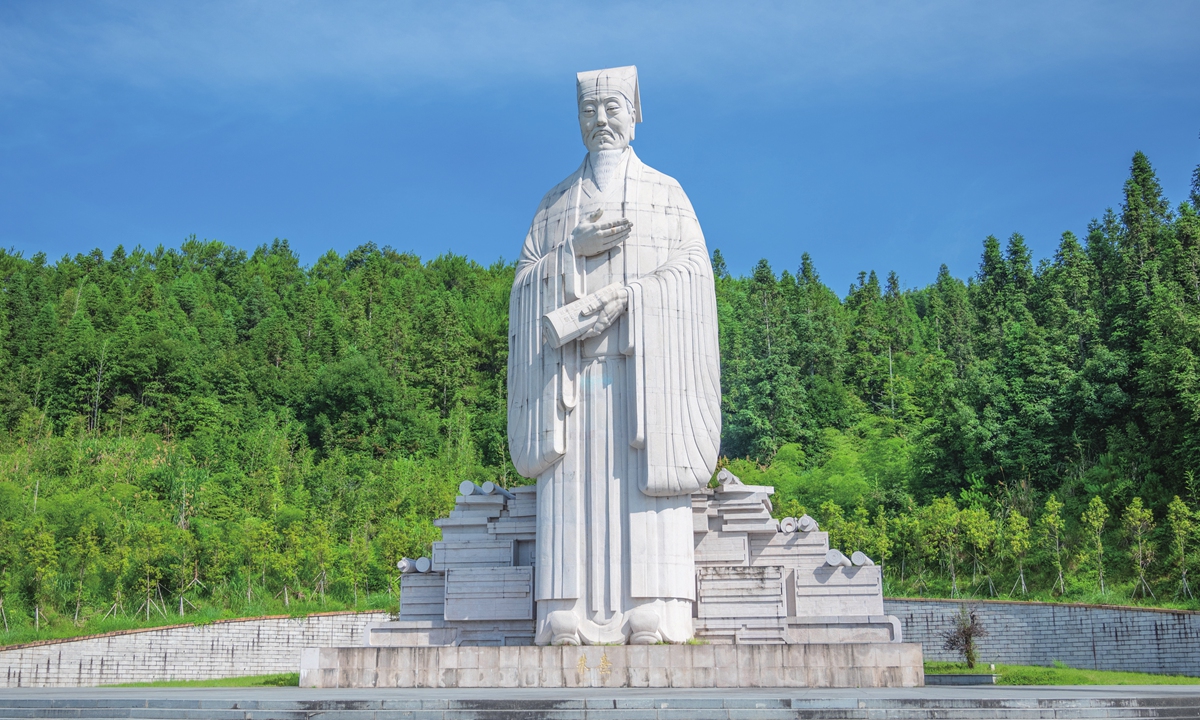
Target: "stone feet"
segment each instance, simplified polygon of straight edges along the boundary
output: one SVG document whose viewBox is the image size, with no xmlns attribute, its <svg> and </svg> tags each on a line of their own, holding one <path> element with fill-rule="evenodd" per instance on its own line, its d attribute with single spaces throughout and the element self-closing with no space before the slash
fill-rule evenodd
<svg viewBox="0 0 1200 720">
<path fill-rule="evenodd" d="M 572 611 L 555 611 L 547 614 L 546 621 L 551 633 L 550 644 L 555 646 L 562 645 L 569 645 L 576 646 L 580 645 L 579 630 L 579 619 Z"/>
<path fill-rule="evenodd" d="M 622 615 L 618 612 L 608 623 L 601 625 L 589 620 L 582 619 L 571 610 L 557 610 L 546 614 L 543 628 L 535 642 L 540 644 L 577 646 L 583 644 L 591 645 L 604 644 L 631 644 L 644 645 L 661 643 L 664 639 L 662 620 L 659 611 L 650 607 L 640 607 Z"/>
<path fill-rule="evenodd" d="M 659 631 L 661 620 L 657 612 L 648 608 L 639 608 L 631 611 L 627 614 L 628 625 L 630 633 L 629 644 L 641 645 L 656 644 L 662 641 L 662 637 Z"/>
</svg>

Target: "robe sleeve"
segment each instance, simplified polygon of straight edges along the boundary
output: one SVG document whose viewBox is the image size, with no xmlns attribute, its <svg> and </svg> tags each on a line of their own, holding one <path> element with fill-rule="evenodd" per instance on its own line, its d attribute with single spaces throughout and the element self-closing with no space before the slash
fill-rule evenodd
<svg viewBox="0 0 1200 720">
<path fill-rule="evenodd" d="M 640 477 L 641 492 L 651 496 L 689 495 L 707 486 L 716 464 L 720 445 L 721 418 L 720 409 L 721 394 L 715 290 L 711 263 L 699 224 L 684 191 L 675 183 L 670 189 L 668 206 L 674 210 L 667 260 L 654 271 L 627 284 L 630 292 L 628 341 L 623 350 L 634 361 L 628 364 L 635 393 L 633 413 L 635 425 L 631 444 L 644 450 L 647 471 Z"/>
<path fill-rule="evenodd" d="M 562 402 L 562 381 L 574 382 L 562 370 L 563 352 L 544 342 L 541 318 L 545 312 L 558 306 L 562 303 L 563 283 L 560 259 L 567 248 L 559 247 L 543 253 L 544 209 L 536 215 L 522 249 L 510 298 L 508 372 L 507 377 L 508 403 L 507 432 L 511 457 L 516 469 L 523 477 L 536 478 L 563 455 L 566 447 L 565 426 L 567 409 Z"/>
</svg>

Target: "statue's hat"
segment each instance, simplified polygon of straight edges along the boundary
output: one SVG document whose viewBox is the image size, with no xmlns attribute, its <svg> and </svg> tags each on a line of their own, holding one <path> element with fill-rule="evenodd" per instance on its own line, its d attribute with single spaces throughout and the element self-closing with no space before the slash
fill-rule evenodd
<svg viewBox="0 0 1200 720">
<path fill-rule="evenodd" d="M 577 99 L 581 99 L 586 95 L 609 91 L 618 91 L 632 103 L 635 122 L 641 122 L 642 118 L 637 68 L 633 65 L 577 73 Z"/>
</svg>

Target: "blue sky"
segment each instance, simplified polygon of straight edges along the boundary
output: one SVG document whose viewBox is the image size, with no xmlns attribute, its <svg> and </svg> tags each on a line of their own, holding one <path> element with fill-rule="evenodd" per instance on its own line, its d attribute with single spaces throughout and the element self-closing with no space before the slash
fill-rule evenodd
<svg viewBox="0 0 1200 720">
<path fill-rule="evenodd" d="M 795 268 L 808 250 L 824 280 L 842 294 L 860 270 L 897 271 L 906 287 L 930 283 L 943 261 L 960 278 L 976 272 L 983 237 L 1023 232 L 1038 257 L 1050 255 L 1064 229 L 1082 234 L 1090 218 L 1117 204 L 1134 150 L 1148 153 L 1173 204 L 1184 199 L 1200 153 L 1200 2 L 1038 2 L 454 3 L 357 2 L 59 3 L 10 1 L 0 5 L 0 246 L 56 258 L 98 247 L 176 245 L 191 234 L 247 248 L 285 237 L 308 265 L 330 248 L 342 253 L 368 241 L 428 257 L 452 250 L 485 263 L 516 255 L 538 199 L 584 156 L 575 119 L 574 72 L 629 63 L 640 68 L 644 115 L 634 147 L 649 164 L 679 179 L 698 211 L 710 248 L 720 248 L 734 273 L 746 273 L 763 256 L 778 270 Z"/>
</svg>

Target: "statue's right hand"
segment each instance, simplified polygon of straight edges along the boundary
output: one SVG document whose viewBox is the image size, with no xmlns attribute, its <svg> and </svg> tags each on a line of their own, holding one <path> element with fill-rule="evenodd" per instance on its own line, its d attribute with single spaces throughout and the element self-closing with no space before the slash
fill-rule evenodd
<svg viewBox="0 0 1200 720">
<path fill-rule="evenodd" d="M 632 222 L 625 218 L 603 222 L 598 222 L 604 211 L 600 210 L 589 216 L 575 228 L 572 234 L 572 239 L 575 252 L 579 256 L 589 257 L 606 252 L 617 246 L 629 236 L 632 228 Z"/>
</svg>

